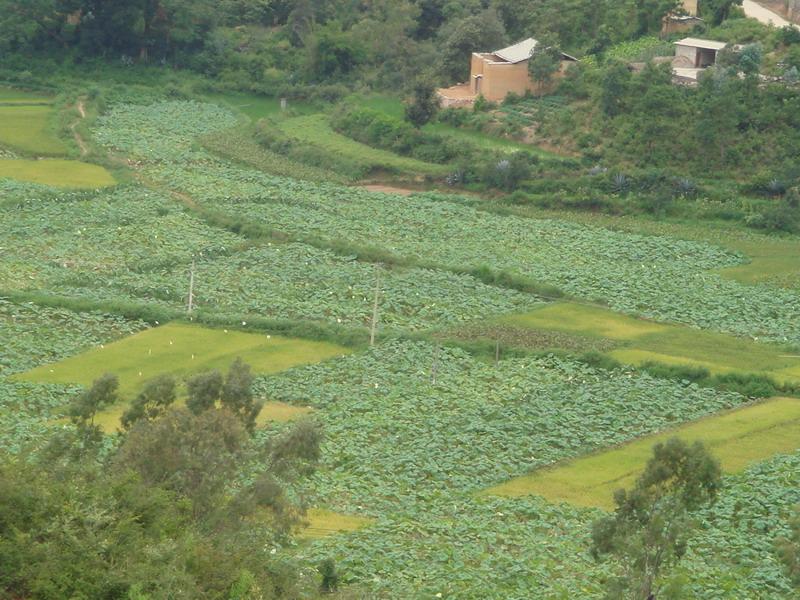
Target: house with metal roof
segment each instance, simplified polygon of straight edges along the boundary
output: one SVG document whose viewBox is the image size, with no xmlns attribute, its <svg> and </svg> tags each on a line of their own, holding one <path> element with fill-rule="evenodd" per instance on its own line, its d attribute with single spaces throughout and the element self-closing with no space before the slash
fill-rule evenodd
<svg viewBox="0 0 800 600">
<path fill-rule="evenodd" d="M 502 101 L 510 92 L 521 95 L 529 91 L 540 91 L 540 85 L 531 78 L 528 69 L 528 60 L 537 52 L 538 41 L 532 38 L 528 38 L 511 46 L 491 52 L 481 53 L 473 53 L 471 59 L 471 72 L 469 84 L 470 93 L 476 97 L 480 95 L 491 101 Z M 562 53 L 562 63 L 558 75 L 563 73 L 571 64 L 577 61 L 575 57 Z"/>
<path fill-rule="evenodd" d="M 673 73 L 677 82 L 692 85 L 696 83 L 701 72 L 707 68 L 716 64 L 719 52 L 728 45 L 723 42 L 693 38 L 685 38 L 675 42 L 675 56 L 672 61 Z"/>
</svg>

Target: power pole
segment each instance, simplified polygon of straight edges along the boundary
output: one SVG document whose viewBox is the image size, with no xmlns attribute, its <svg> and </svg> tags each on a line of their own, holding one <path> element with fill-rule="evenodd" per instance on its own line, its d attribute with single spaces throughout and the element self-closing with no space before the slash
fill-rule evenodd
<svg viewBox="0 0 800 600">
<path fill-rule="evenodd" d="M 499 338 L 497 341 L 496 339 L 495 358 L 495 366 L 499 366 L 500 352 L 500 343 Z"/>
<path fill-rule="evenodd" d="M 435 348 L 431 372 L 431 384 L 436 385 L 437 380 L 438 362 L 440 347 L 438 343 Z"/>
<path fill-rule="evenodd" d="M 370 334 L 370 346 L 374 346 L 377 327 L 380 290 L 380 267 L 376 267 L 376 278 L 374 296 L 373 310 Z"/>
<path fill-rule="evenodd" d="M 190 271 L 190 277 L 188 299 L 188 304 L 187 313 L 191 315 L 193 311 L 194 305 L 194 291 L 195 269 L 196 266 L 195 259 L 193 259 Z"/>
</svg>

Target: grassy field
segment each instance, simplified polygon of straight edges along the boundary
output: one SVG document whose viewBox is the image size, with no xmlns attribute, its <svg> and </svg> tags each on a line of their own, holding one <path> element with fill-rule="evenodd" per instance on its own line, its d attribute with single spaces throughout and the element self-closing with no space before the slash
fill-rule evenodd
<svg viewBox="0 0 800 600">
<path fill-rule="evenodd" d="M 42 383 L 80 384 L 86 386 L 105 373 L 115 373 L 120 379 L 120 395 L 124 401 L 131 399 L 145 381 L 162 374 L 170 374 L 180 378 L 199 372 L 213 369 L 226 370 L 236 357 L 241 357 L 256 374 L 276 373 L 294 366 L 313 363 L 349 353 L 348 349 L 329 343 L 287 338 L 235 331 L 211 329 L 185 324 L 168 324 L 80 354 L 57 363 L 40 367 L 15 376 L 15 380 Z M 263 414 L 258 417 L 261 424 L 271 421 L 287 421 L 307 413 L 307 409 L 272 403 L 266 405 Z M 100 414 L 97 421 L 104 429 L 114 431 L 128 403 L 124 402 Z"/>
<path fill-rule="evenodd" d="M 301 141 L 321 148 L 327 151 L 367 166 L 372 169 L 438 176 L 446 175 L 451 170 L 448 166 L 429 163 L 402 156 L 383 150 L 374 148 L 351 139 L 334 131 L 330 126 L 326 116 L 321 114 L 315 114 L 279 121 L 279 126 L 286 135 Z"/>
<path fill-rule="evenodd" d="M 53 100 L 41 93 L 28 91 L 0 86 L 0 105 L 7 104 L 52 104 Z"/>
<path fill-rule="evenodd" d="M 21 181 L 43 184 L 49 186 L 67 189 L 92 189 L 114 185 L 118 182 L 109 171 L 100 166 L 73 160 L 55 159 L 0 159 L 0 178 L 9 178 Z"/>
<path fill-rule="evenodd" d="M 316 508 L 308 509 L 306 516 L 307 526 L 301 529 L 298 533 L 298 537 L 302 539 L 318 539 L 339 533 L 343 533 L 358 530 L 372 523 L 374 519 L 360 516 L 348 515 L 324 509 Z"/>
<path fill-rule="evenodd" d="M 708 418 L 656 435 L 643 438 L 617 448 L 571 461 L 551 469 L 545 469 L 510 481 L 490 489 L 487 493 L 493 495 L 512 496 L 539 495 L 553 502 L 564 502 L 587 507 L 613 508 L 613 492 L 617 489 L 630 486 L 643 468 L 651 454 L 652 446 L 673 437 L 705 443 L 720 461 L 724 471 L 728 473 L 740 472 L 750 465 L 778 453 L 789 453 L 800 447 L 800 400 L 791 398 L 778 398 L 762 403 Z"/>
<path fill-rule="evenodd" d="M 59 156 L 67 153 L 67 147 L 52 131 L 50 122 L 54 112 L 53 108 L 48 106 L 34 106 L 21 105 L 17 106 L 0 106 L 0 144 L 22 152 L 36 155 Z"/>
<path fill-rule="evenodd" d="M 222 93 L 212 93 L 204 96 L 205 100 L 224 106 L 230 107 L 245 115 L 255 121 L 268 117 L 276 117 L 281 115 L 280 99 L 252 94 Z M 288 110 L 294 114 L 306 115 L 315 113 L 319 110 L 308 102 L 288 100 Z"/>
<path fill-rule="evenodd" d="M 674 365 L 705 367 L 714 375 L 736 371 L 762 373 L 773 377 L 779 381 L 800 381 L 800 352 L 770 344 L 764 344 L 730 335 L 676 325 L 657 323 L 624 315 L 599 307 L 567 303 L 555 303 L 528 313 L 500 318 L 498 323 L 535 330 L 556 331 L 623 342 L 623 346 L 608 352 L 612 357 L 626 364 L 638 365 L 650 361 Z"/>
</svg>

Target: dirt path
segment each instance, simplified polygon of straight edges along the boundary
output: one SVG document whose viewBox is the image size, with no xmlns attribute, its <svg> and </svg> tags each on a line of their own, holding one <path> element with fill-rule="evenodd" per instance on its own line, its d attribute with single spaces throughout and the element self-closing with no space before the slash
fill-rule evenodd
<svg viewBox="0 0 800 600">
<path fill-rule="evenodd" d="M 76 106 L 78 112 L 81 118 L 72 123 L 70 128 L 73 134 L 73 136 L 80 150 L 81 157 L 84 157 L 89 154 L 89 147 L 78 132 L 77 127 L 81 120 L 86 119 L 86 113 L 84 101 L 82 99 L 78 99 Z"/>
<path fill-rule="evenodd" d="M 376 184 L 368 184 L 359 186 L 362 189 L 373 192 L 379 192 L 404 196 L 408 196 L 414 193 L 419 193 L 421 190 L 416 190 L 391 186 Z"/>
<path fill-rule="evenodd" d="M 800 26 L 791 23 L 784 18 L 774 12 L 752 0 L 744 0 L 742 7 L 746 16 L 757 20 L 767 25 L 771 24 L 779 28 L 790 26 L 800 29 Z"/>
</svg>

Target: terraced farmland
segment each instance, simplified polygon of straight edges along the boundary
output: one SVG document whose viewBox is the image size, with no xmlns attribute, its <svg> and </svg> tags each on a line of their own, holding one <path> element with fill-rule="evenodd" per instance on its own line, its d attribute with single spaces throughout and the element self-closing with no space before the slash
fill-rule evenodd
<svg viewBox="0 0 800 600">
<path fill-rule="evenodd" d="M 325 181 L 323 170 L 305 170 L 308 181 L 268 175 L 258 168 L 271 158 L 251 139 L 237 161 L 235 137 L 247 131 L 246 117 L 201 101 L 161 100 L 145 105 L 142 94 L 126 102 L 114 101 L 93 126 L 94 140 L 131 173 L 130 184 L 73 192 L 13 181 L 0 181 L 0 295 L 0 329 L 6 341 L 0 351 L 0 442 L 13 453 L 51 440 L 69 401 L 105 371 L 118 374 L 124 401 L 96 416 L 107 433 L 115 430 L 127 402 L 155 374 L 185 376 L 244 358 L 257 375 L 252 392 L 265 403 L 250 443 L 256 458 L 294 421 L 311 417 L 324 427 L 321 466 L 298 496 L 309 502 L 308 526 L 300 527 L 295 541 L 269 540 L 276 559 L 313 568 L 333 557 L 347 590 L 381 598 L 600 598 L 613 565 L 596 563 L 588 553 L 591 522 L 608 506 L 611 492 L 639 469 L 653 442 L 672 435 L 708 440 L 728 471 L 718 503 L 707 510 L 680 570 L 693 597 L 788 599 L 791 588 L 771 550 L 775 537 L 786 533 L 786 512 L 800 501 L 800 443 L 796 397 L 754 402 L 743 395 L 635 369 L 647 360 L 708 368 L 715 373 L 755 371 L 788 383 L 799 377 L 800 294 L 755 276 L 744 254 L 710 243 L 579 224 L 569 220 L 500 215 L 454 195 L 381 195 Z M 377 157 L 331 136 L 323 114 L 281 120 L 285 132 L 336 151 L 344 148 L 385 167 L 431 173 L 390 153 Z M 588 350 L 634 366 L 610 369 L 589 367 Z M 239 464 L 234 488 L 258 475 L 260 457 Z M 577 299 L 556 301 L 529 291 L 550 285 Z M 245 112 L 256 118 L 276 108 L 267 101 Z M 280 171 L 291 173 L 291 158 L 279 156 Z M 512 498 L 485 493 L 502 485 Z M 789 254 L 780 258 L 782 272 L 795 261 Z M 719 274 L 737 270 L 739 282 Z"/>
</svg>

